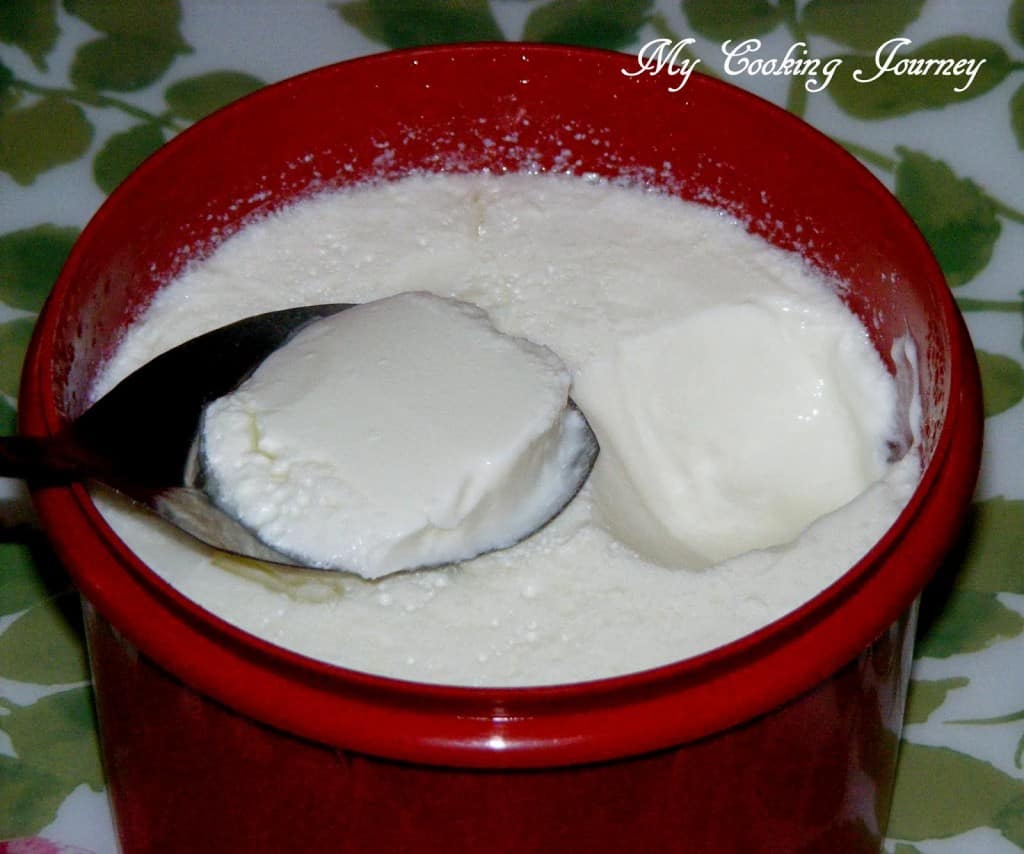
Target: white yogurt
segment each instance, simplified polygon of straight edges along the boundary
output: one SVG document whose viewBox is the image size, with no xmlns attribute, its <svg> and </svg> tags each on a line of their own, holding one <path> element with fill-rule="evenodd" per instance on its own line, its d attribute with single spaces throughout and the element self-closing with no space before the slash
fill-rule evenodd
<svg viewBox="0 0 1024 854">
<path fill-rule="evenodd" d="M 201 455 L 207 486 L 216 503 L 256 533 L 262 541 L 307 566 L 348 570 L 370 579 L 406 569 L 456 562 L 514 543 L 542 525 L 574 492 L 589 435 L 579 411 L 569 407 L 570 372 L 551 350 L 497 331 L 482 310 L 465 302 L 415 291 L 359 305 L 308 325 L 267 358 L 239 388 L 210 404 L 203 417 Z"/>
<path fill-rule="evenodd" d="M 146 562 L 189 597 L 233 623 L 282 646 L 355 669 L 415 680 L 460 684 L 524 685 L 576 681 L 634 671 L 690 656 L 742 636 L 780 617 L 831 584 L 881 536 L 903 506 L 919 475 L 914 455 L 886 466 L 887 443 L 895 429 L 895 392 L 864 334 L 825 283 L 796 257 L 773 248 L 718 212 L 641 190 L 570 178 L 478 175 L 415 178 L 312 198 L 246 228 L 164 290 L 118 350 L 97 393 L 166 348 L 245 315 L 311 302 L 364 302 L 411 290 L 425 290 L 480 305 L 503 332 L 529 339 L 558 353 L 574 376 L 574 397 L 593 422 L 603 447 L 594 476 L 570 507 L 539 534 L 510 549 L 455 565 L 369 581 L 334 572 L 282 577 L 257 564 L 221 556 L 108 498 L 100 506 L 117 531 Z M 682 441 L 714 447 L 711 458 L 682 447 Z M 747 353 L 761 374 L 742 378 L 750 359 L 723 359 Z"/>
<path fill-rule="evenodd" d="M 781 545 L 794 540 L 813 520 L 844 505 L 886 472 L 887 438 L 894 432 L 896 392 L 858 322 L 829 292 L 816 298 L 774 295 L 704 308 L 651 331 L 625 337 L 613 353 L 581 369 L 574 392 L 600 439 L 603 455 L 595 474 L 594 494 L 602 522 L 621 540 L 662 565 L 702 568 L 752 550 Z"/>
</svg>

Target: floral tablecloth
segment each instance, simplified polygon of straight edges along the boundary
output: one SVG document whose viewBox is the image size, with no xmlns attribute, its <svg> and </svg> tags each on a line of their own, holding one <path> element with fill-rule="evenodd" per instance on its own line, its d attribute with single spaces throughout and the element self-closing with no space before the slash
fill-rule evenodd
<svg viewBox="0 0 1024 854">
<path fill-rule="evenodd" d="M 0 433 L 14 432 L 19 367 L 35 317 L 74 239 L 107 194 L 143 158 L 205 113 L 262 85 L 320 65 L 391 48 L 467 40 L 527 40 L 584 44 L 622 50 L 625 69 L 660 49 L 677 63 L 665 85 L 678 85 L 687 66 L 722 77 L 792 110 L 848 147 L 892 189 L 928 237 L 967 320 L 981 360 L 987 420 L 984 465 L 964 546 L 925 598 L 887 849 L 892 852 L 1007 852 L 1024 849 L 1024 349 L 1024 0 L 531 0 L 193 0 L 0 0 Z M 109 852 L 116 848 L 104 789 L 76 596 L 34 523 L 23 485 L 0 479 L 0 839 L 19 839 L 8 850 Z"/>
</svg>

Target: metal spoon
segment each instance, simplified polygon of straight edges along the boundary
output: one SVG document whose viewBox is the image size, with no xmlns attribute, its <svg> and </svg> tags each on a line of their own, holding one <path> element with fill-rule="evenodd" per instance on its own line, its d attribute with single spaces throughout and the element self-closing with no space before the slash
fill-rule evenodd
<svg viewBox="0 0 1024 854">
<path fill-rule="evenodd" d="M 223 551 L 291 567 L 309 569 L 260 540 L 252 531 L 215 505 L 203 487 L 196 459 L 196 439 L 205 406 L 236 388 L 268 356 L 305 325 L 348 308 L 353 304 L 318 304 L 255 315 L 206 333 L 167 351 L 131 374 L 55 437 L 0 437 L 0 476 L 21 478 L 42 485 L 94 480 L 105 484 L 143 505 L 197 539 Z M 535 531 L 559 514 L 579 491 L 593 467 L 598 451 L 597 441 L 587 424 L 588 439 L 565 484 L 564 498 Z"/>
</svg>

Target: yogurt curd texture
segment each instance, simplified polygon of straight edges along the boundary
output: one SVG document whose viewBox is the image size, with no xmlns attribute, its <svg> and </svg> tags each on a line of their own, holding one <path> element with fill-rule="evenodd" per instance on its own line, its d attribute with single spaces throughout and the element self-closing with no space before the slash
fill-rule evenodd
<svg viewBox="0 0 1024 854">
<path fill-rule="evenodd" d="M 99 496 L 101 510 L 131 548 L 170 583 L 214 613 L 272 642 L 343 666 L 407 679 L 467 685 L 529 685 L 584 680 L 640 670 L 697 654 L 760 628 L 808 600 L 843 574 L 887 530 L 914 488 L 919 472 L 915 453 L 893 464 L 887 460 L 897 421 L 895 388 L 862 329 L 829 286 L 797 257 L 769 246 L 720 212 L 640 189 L 567 176 L 420 176 L 313 197 L 249 226 L 163 290 L 122 344 L 95 391 L 97 396 L 154 355 L 205 331 L 253 313 L 315 302 L 365 302 L 408 291 L 427 291 L 479 305 L 504 333 L 526 338 L 557 353 L 573 374 L 573 396 L 594 427 L 603 448 L 590 481 L 564 512 L 538 534 L 509 549 L 453 565 L 367 581 L 344 573 L 277 574 L 263 565 L 215 553 L 111 496 Z"/>
<path fill-rule="evenodd" d="M 267 358 L 240 387 L 206 407 L 201 431 L 200 456 L 208 489 L 216 502 L 271 546 L 307 566 L 343 569 L 371 579 L 401 570 L 456 562 L 514 543 L 542 525 L 575 491 L 589 438 L 582 416 L 569 405 L 570 373 L 549 349 L 497 331 L 479 307 L 421 292 L 412 292 L 358 305 L 308 325 Z"/>
</svg>

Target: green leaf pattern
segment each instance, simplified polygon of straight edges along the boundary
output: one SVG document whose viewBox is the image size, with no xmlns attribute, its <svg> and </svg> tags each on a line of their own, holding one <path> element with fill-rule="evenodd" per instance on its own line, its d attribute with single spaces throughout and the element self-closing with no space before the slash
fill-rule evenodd
<svg viewBox="0 0 1024 854">
<path fill-rule="evenodd" d="M 0 43 L 11 44 L 23 50 L 39 70 L 46 70 L 46 57 L 55 45 L 59 32 L 56 22 L 55 3 L 50 0 L 6 0 L 0 7 Z"/>
<path fill-rule="evenodd" d="M 93 163 L 93 176 L 96 183 L 103 192 L 109 193 L 147 157 L 158 149 L 165 141 L 162 129 L 156 123 L 143 123 L 114 134 L 108 138 L 96 156 Z"/>
<path fill-rule="evenodd" d="M 900 158 L 895 171 L 895 194 L 917 223 L 931 246 L 951 286 L 959 286 L 972 279 L 988 264 L 1001 230 L 1001 224 L 996 214 L 996 203 L 973 181 L 956 176 L 949 166 L 920 152 L 899 148 L 897 152 Z"/>
<path fill-rule="evenodd" d="M 61 228 L 51 224 L 45 224 L 0 236 L 0 300 L 14 308 L 36 312 L 40 309 L 79 232 L 77 228 Z"/>
<path fill-rule="evenodd" d="M 913 682 L 908 698 L 904 724 L 925 723 L 934 711 L 944 703 L 949 692 L 965 687 L 970 683 L 966 677 L 955 677 L 950 679 L 936 680 L 928 680 L 920 679 Z"/>
<path fill-rule="evenodd" d="M 1003 640 L 1016 637 L 1024 633 L 1024 617 L 1017 611 L 1005 604 L 996 596 L 971 590 L 958 590 L 955 595 L 951 596 L 935 619 L 919 637 L 916 652 L 917 656 L 942 659 L 966 653 L 980 652 Z"/>
<path fill-rule="evenodd" d="M 984 107 L 989 125 L 975 130 L 976 138 L 1005 141 L 1018 159 L 1012 169 L 1024 170 L 1024 0 L 975 4 L 959 17 L 934 0 L 539 0 L 308 0 L 336 26 L 337 44 L 358 43 L 360 48 L 310 61 L 306 68 L 371 50 L 450 42 L 515 39 L 604 47 L 632 53 L 653 37 L 697 38 L 687 56 L 700 56 L 703 70 L 724 77 L 719 43 L 758 37 L 770 44 L 804 42 L 812 58 L 841 57 L 842 69 L 824 91 L 807 95 L 795 79 L 770 97 L 827 129 L 842 128 L 843 144 L 878 173 L 919 224 L 968 318 L 1013 325 L 1013 340 L 986 338 L 978 354 L 989 423 L 1021 425 L 1024 418 L 1024 258 L 996 264 L 1021 238 L 1024 216 L 1017 183 L 973 173 L 968 148 L 912 132 L 914 116 L 954 128 Z M 139 163 L 187 125 L 282 74 L 249 52 L 250 66 L 238 68 L 212 49 L 191 44 L 185 36 L 194 7 L 175 0 L 0 0 L 0 191 L 14 200 L 60 169 L 80 171 L 99 193 L 110 193 Z M 887 851 L 897 854 L 932 851 L 932 842 L 952 843 L 979 828 L 989 828 L 1007 844 L 1024 847 L 1024 688 L 1018 670 L 1016 699 L 1003 709 L 985 707 L 978 685 L 987 663 L 1024 644 L 1024 486 L 1019 458 L 1015 462 L 1020 490 L 978 498 L 947 584 L 938 586 L 924 601 Z M 15 529 L 0 545 L 0 679 L 41 686 L 40 699 L 16 704 L 0 687 L 0 745 L 8 741 L 15 755 L 0 753 L 0 839 L 39 834 L 76 787 L 103 788 L 76 598 L 57 562 L 36 534 Z M 4 220 L 0 204 L 0 432 L 13 432 L 19 371 L 34 318 L 85 220 L 53 210 L 43 221 Z M 959 93 L 948 77 L 887 75 L 869 84 L 855 82 L 853 70 L 871 71 L 878 46 L 892 38 L 913 36 L 901 56 L 972 58 L 982 62 L 972 85 Z M 959 733 L 1001 732 L 1009 749 L 996 756 L 975 754 Z M 998 6 L 998 26 L 975 29 L 971 17 L 990 17 Z M 67 29 L 80 33 L 78 44 L 67 44 Z M 301 11 L 279 0 L 287 15 Z"/>
<path fill-rule="evenodd" d="M 1008 28 L 1010 37 L 1019 45 L 1024 47 L 1024 0 L 1014 0 L 1011 4 L 1008 16 Z"/>
<path fill-rule="evenodd" d="M 14 747 L 17 756 L 0 755 L 0 792 L 4 794 L 5 816 L 3 832 L 8 837 L 28 836 L 54 820 L 58 809 L 71 791 L 83 783 L 97 792 L 104 787 L 93 706 L 89 686 L 77 686 L 48 695 L 29 706 L 8 708 L 0 720 Z"/>
<path fill-rule="evenodd" d="M 183 79 L 168 87 L 164 94 L 168 107 L 173 114 L 186 120 L 195 121 L 221 107 L 258 89 L 263 85 L 263 81 L 252 75 L 230 71 L 216 71 L 193 77 Z"/>
<path fill-rule="evenodd" d="M 875 78 L 878 71 L 874 54 L 843 55 L 841 59 L 850 73 L 838 76 L 828 90 L 839 107 L 852 116 L 864 119 L 883 119 L 929 109 L 938 109 L 980 97 L 1000 84 L 1011 73 L 1012 63 L 1005 49 L 998 43 L 988 40 L 957 36 L 931 41 L 914 50 L 899 54 L 909 60 L 940 60 L 947 57 L 970 59 L 980 64 L 976 75 L 968 88 L 958 91 L 967 81 L 962 79 L 958 84 L 950 83 L 950 78 L 938 75 L 915 76 L 911 75 L 897 76 L 890 74 Z"/>
<path fill-rule="evenodd" d="M 355 0 L 339 4 L 337 8 L 344 20 L 361 30 L 366 37 L 392 48 L 402 48 L 420 45 L 478 41 L 502 40 L 504 36 L 494 17 L 487 0 Z"/>
<path fill-rule="evenodd" d="M 0 324 L 0 392 L 13 398 L 17 395 L 23 358 L 34 324 L 34 318 L 20 317 Z"/>
<path fill-rule="evenodd" d="M 1012 843 L 1024 847 L 1024 838 L 1021 834 L 1021 810 L 1024 805 L 1024 794 L 1020 781 L 983 761 L 948 748 L 924 746 L 905 741 L 901 747 L 900 768 L 889 832 L 899 838 L 914 841 L 957 836 L 979 826 L 993 825 Z"/>
<path fill-rule="evenodd" d="M 15 432 L 17 416 L 14 406 L 4 397 L 0 396 L 0 436 L 5 435 L 9 435 Z M 0 566 L 4 563 L 2 551 L 0 549 Z M 0 581 L 0 591 L 2 591 L 2 581 Z"/>
<path fill-rule="evenodd" d="M 838 43 L 858 50 L 873 51 L 884 42 L 903 33 L 907 26 L 917 19 L 924 4 L 924 0 L 811 0 L 803 10 L 803 24 L 808 32 L 823 35 Z"/>
<path fill-rule="evenodd" d="M 956 580 L 957 588 L 995 595 L 1002 592 L 1024 596 L 1024 574 L 1020 561 L 1024 551 L 1024 500 L 998 497 L 975 503 L 967 524 L 971 534 Z"/>
<path fill-rule="evenodd" d="M 1024 151 L 1024 84 L 1016 90 L 1010 102 L 1010 117 L 1011 127 L 1016 138 L 1018 147 Z"/>
<path fill-rule="evenodd" d="M 1014 407 L 1024 398 L 1024 366 L 1011 357 L 978 349 L 977 354 L 982 378 L 986 418 L 997 415 Z"/>
<path fill-rule="evenodd" d="M 30 185 L 42 173 L 61 165 L 77 160 L 89 147 L 94 132 L 81 106 L 63 97 L 48 96 L 30 105 L 7 111 L 0 118 L 0 172 L 7 172 L 18 184 Z"/>
<path fill-rule="evenodd" d="M 522 35 L 525 40 L 618 49 L 630 44 L 648 19 L 653 4 L 652 0 L 627 0 L 613 5 L 601 0 L 556 0 L 533 9 L 525 24 Z"/>
<path fill-rule="evenodd" d="M 714 41 L 743 40 L 766 34 L 775 28 L 782 18 L 779 5 L 762 0 L 683 0 L 683 8 L 692 30 Z"/>
</svg>

